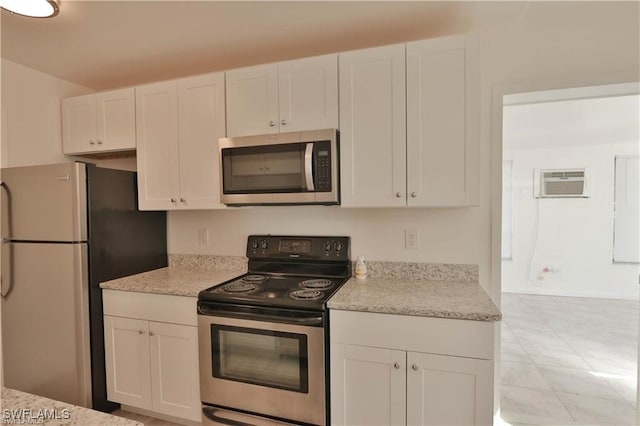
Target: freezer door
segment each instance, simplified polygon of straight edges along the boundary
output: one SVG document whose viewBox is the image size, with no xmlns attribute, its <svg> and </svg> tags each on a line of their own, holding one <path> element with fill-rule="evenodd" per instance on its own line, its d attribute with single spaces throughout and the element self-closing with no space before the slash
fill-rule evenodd
<svg viewBox="0 0 640 426">
<path fill-rule="evenodd" d="M 8 168 L 2 169 L 1 178 L 6 187 L 2 189 L 2 237 L 6 239 L 36 241 L 87 241 L 86 200 L 86 174 L 85 165 L 81 163 L 64 163 L 48 165 Z"/>
<path fill-rule="evenodd" d="M 4 386 L 22 391 L 77 405 L 88 407 L 91 400 L 89 346 L 89 329 L 87 271 L 87 244 L 8 243 L 3 245 L 2 256 L 2 276 L 12 275 L 14 280 L 12 291 L 1 299 L 4 379 Z M 8 282 L 3 278 L 2 293 L 6 295 Z"/>
</svg>

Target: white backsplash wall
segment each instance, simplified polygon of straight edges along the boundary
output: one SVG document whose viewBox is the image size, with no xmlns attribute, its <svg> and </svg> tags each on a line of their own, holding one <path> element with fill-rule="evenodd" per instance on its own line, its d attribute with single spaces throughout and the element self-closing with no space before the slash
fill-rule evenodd
<svg viewBox="0 0 640 426">
<path fill-rule="evenodd" d="M 210 211 L 178 211 L 169 213 L 168 238 L 170 254 L 245 255 L 247 235 L 263 233 L 291 235 L 349 235 L 352 241 L 351 254 L 353 259 L 360 255 L 370 260 L 408 261 L 412 262 L 478 264 L 488 262 L 488 253 L 483 248 L 483 239 L 468 237 L 477 234 L 480 227 L 478 208 L 432 209 L 417 208 L 413 209 L 356 209 L 322 206 L 279 206 L 271 207 L 230 208 L 226 210 Z M 405 249 L 405 229 L 414 229 L 419 232 L 419 249 Z M 202 245 L 199 241 L 199 232 L 202 228 L 209 231 L 209 245 Z"/>
</svg>

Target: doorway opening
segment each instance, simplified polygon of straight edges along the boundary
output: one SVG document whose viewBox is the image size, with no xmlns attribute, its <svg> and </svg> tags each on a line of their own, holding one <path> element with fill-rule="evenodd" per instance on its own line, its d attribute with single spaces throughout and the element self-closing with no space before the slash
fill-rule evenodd
<svg viewBox="0 0 640 426">
<path fill-rule="evenodd" d="M 502 201 L 502 290 L 501 379 L 500 386 L 502 419 L 509 423 L 544 424 L 634 424 L 636 419 L 638 351 L 638 278 L 640 270 L 638 202 L 640 175 L 638 167 L 640 142 L 639 115 L 640 98 L 637 84 L 610 85 L 505 95 L 503 102 Z"/>
</svg>

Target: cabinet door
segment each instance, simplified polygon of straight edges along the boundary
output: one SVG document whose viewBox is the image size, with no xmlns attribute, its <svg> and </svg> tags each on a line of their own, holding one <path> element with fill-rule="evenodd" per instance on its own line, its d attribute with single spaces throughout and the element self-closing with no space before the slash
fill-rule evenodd
<svg viewBox="0 0 640 426">
<path fill-rule="evenodd" d="M 239 69 L 226 72 L 226 80 L 227 132 L 230 137 L 239 136 L 274 133 L 278 133 L 278 64 L 267 64 L 258 66 Z"/>
<path fill-rule="evenodd" d="M 150 322 L 149 329 L 151 352 L 151 367 L 153 411 L 169 415 L 197 421 L 201 420 L 201 407 L 199 389 L 198 346 L 197 327 L 154 322 Z"/>
<path fill-rule="evenodd" d="M 220 180 L 218 138 L 225 137 L 224 73 L 216 73 L 178 80 L 179 136 L 180 203 L 183 207 L 195 209 L 214 208 L 224 208 L 220 201 Z"/>
<path fill-rule="evenodd" d="M 173 81 L 159 83 L 136 87 L 136 115 L 137 157 L 139 208 L 143 210 L 167 210 L 177 208 L 179 196 L 178 147 L 178 115 L 177 82 Z"/>
<path fill-rule="evenodd" d="M 63 99 L 62 104 L 63 132 L 63 150 L 64 154 L 77 154 L 97 151 L 96 114 L 96 94 L 87 95 Z"/>
<path fill-rule="evenodd" d="M 321 56 L 290 61 L 278 64 L 279 84 L 279 132 L 311 130 L 330 128 L 338 128 L 338 97 L 337 54 Z"/>
<path fill-rule="evenodd" d="M 97 128 L 97 143 L 101 151 L 116 151 L 136 148 L 135 107 L 135 97 L 133 88 L 128 88 L 96 94 Z"/>
<path fill-rule="evenodd" d="M 440 355 L 436 355 L 407 352 L 407 424 L 416 425 L 492 425 L 493 409 L 493 374 L 491 361 Z"/>
<path fill-rule="evenodd" d="M 405 424 L 406 414 L 406 353 L 402 351 L 369 347 L 339 344 L 331 344 L 331 409 L 332 425 L 400 425 Z"/>
<path fill-rule="evenodd" d="M 407 47 L 407 168 L 408 204 L 412 206 L 463 206 L 471 203 L 471 187 L 478 180 L 474 173 L 477 161 L 475 147 L 470 145 L 478 133 L 472 129 L 470 113 L 477 114 L 471 107 L 474 102 L 473 92 L 477 89 L 471 65 L 468 60 L 465 37 L 457 36 L 409 43 Z"/>
<path fill-rule="evenodd" d="M 109 316 L 104 315 L 106 373 L 107 379 L 107 394 L 109 400 L 141 408 L 148 409 L 152 408 L 149 352 L 148 321 Z"/>
<path fill-rule="evenodd" d="M 406 206 L 406 126 L 405 85 L 405 46 L 403 44 L 344 53 L 339 56 L 340 108 L 341 133 L 340 137 L 342 206 L 368 207 Z"/>
</svg>

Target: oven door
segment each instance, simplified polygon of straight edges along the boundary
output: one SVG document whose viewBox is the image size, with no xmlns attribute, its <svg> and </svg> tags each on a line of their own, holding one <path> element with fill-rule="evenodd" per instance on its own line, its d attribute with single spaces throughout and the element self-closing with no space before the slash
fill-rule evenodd
<svg viewBox="0 0 640 426">
<path fill-rule="evenodd" d="M 305 423 L 324 425 L 326 416 L 325 403 L 324 332 L 322 327 L 200 314 L 198 318 L 201 399 L 205 403 Z M 305 324 L 310 319 L 298 319 Z M 314 314 L 321 322 L 321 314 Z"/>
</svg>

